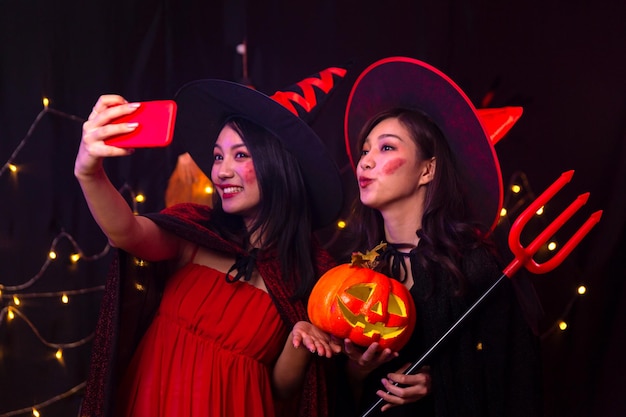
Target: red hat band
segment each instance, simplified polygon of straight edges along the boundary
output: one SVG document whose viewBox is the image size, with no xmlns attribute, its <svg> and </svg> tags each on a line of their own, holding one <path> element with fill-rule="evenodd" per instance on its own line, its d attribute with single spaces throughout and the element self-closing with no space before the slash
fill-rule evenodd
<svg viewBox="0 0 626 417">
<path fill-rule="evenodd" d="M 293 103 L 297 103 L 306 113 L 310 113 L 318 105 L 318 98 L 314 86 L 325 94 L 328 94 L 336 84 L 335 77 L 343 78 L 347 72 L 346 69 L 335 67 L 330 67 L 318 73 L 320 78 L 312 77 L 306 78 L 296 84 L 302 92 L 302 94 L 292 91 L 278 91 L 271 96 L 271 98 L 282 105 L 296 116 L 302 117 L 296 108 Z"/>
</svg>

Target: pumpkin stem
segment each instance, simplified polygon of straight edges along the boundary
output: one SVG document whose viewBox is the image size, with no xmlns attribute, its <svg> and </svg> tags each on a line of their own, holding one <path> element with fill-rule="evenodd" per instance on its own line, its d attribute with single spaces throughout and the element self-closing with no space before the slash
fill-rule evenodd
<svg viewBox="0 0 626 417">
<path fill-rule="evenodd" d="M 388 245 L 384 242 L 382 242 L 374 248 L 364 254 L 360 252 L 356 252 L 352 253 L 351 260 L 351 266 L 364 267 L 374 269 L 378 262 L 377 259 L 379 255 L 379 251 L 383 250 Z"/>
</svg>

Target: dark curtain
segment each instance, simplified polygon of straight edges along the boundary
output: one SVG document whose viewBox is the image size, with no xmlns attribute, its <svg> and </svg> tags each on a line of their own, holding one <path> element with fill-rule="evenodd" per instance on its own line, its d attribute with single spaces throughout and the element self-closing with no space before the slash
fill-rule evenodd
<svg viewBox="0 0 626 417">
<path fill-rule="evenodd" d="M 461 86 L 477 107 L 524 106 L 524 116 L 497 148 L 505 186 L 514 178 L 527 179 L 526 198 L 539 194 L 564 171 L 575 170 L 574 179 L 546 206 L 546 221 L 555 217 L 579 194 L 591 192 L 589 201 L 556 236 L 563 243 L 594 210 L 605 210 L 601 221 L 558 269 L 543 275 L 531 276 L 546 313 L 541 323 L 546 416 L 625 416 L 626 402 L 620 388 L 625 387 L 626 272 L 621 259 L 626 247 L 625 215 L 626 211 L 626 57 L 626 6 L 623 2 L 557 1 L 498 2 L 422 1 L 221 1 L 0 1 L 0 170 L 8 160 L 18 167 L 16 174 L 5 168 L 0 176 L 0 390 L 0 415 L 41 404 L 78 386 L 77 392 L 40 410 L 44 416 L 77 415 L 91 344 L 63 349 L 63 360 L 55 359 L 56 345 L 88 338 L 94 328 L 101 291 L 80 292 L 103 284 L 111 253 L 73 263 L 67 258 L 79 248 L 87 258 L 106 249 L 106 240 L 92 220 L 73 174 L 73 163 L 81 133 L 81 124 L 100 94 L 118 93 L 130 100 L 170 98 L 183 83 L 200 78 L 218 78 L 241 81 L 245 75 L 237 45 L 247 40 L 247 75 L 255 87 L 268 94 L 332 65 L 349 65 L 349 76 L 312 124 L 328 145 L 341 168 L 347 192 L 347 207 L 356 190 L 344 148 L 342 116 L 350 86 L 360 70 L 383 56 L 404 55 L 422 59 L 444 71 Z M 139 213 L 161 209 L 166 184 L 179 152 L 175 144 L 168 148 L 137 151 L 132 157 L 107 161 L 107 170 L 116 185 L 147 196 L 137 207 Z M 320 234 L 331 247 L 342 242 L 333 228 Z M 55 237 L 58 259 L 43 268 Z M 66 305 L 60 302 L 57 292 L 77 290 Z M 33 128 L 33 124 L 43 108 L 42 97 L 50 98 L 49 108 Z M 561 318 L 569 324 L 564 332 L 554 326 Z M 583 297 L 575 293 L 581 283 L 589 290 Z M 530 236 L 546 224 L 529 225 Z M 14 306 L 13 294 L 19 295 L 22 304 Z M 19 313 L 9 321 L 8 307 Z"/>
</svg>

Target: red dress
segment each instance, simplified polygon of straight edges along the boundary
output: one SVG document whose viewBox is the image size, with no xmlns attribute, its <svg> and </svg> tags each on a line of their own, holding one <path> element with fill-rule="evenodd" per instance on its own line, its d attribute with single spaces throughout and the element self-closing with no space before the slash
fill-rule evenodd
<svg viewBox="0 0 626 417">
<path fill-rule="evenodd" d="M 274 404 L 271 392 L 270 371 L 285 343 L 287 331 L 269 295 L 264 291 L 244 282 L 227 283 L 223 272 L 199 264 L 189 263 L 172 276 L 167 284 L 158 312 L 135 353 L 119 392 L 119 415 L 138 417 L 178 416 L 227 417 L 274 416 Z"/>
</svg>

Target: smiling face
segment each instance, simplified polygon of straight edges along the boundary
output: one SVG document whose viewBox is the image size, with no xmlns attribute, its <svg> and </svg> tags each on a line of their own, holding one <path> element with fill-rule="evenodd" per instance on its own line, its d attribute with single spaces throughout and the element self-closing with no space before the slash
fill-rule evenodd
<svg viewBox="0 0 626 417">
<path fill-rule="evenodd" d="M 419 157 L 420 153 L 416 143 L 411 137 L 408 129 L 396 118 L 388 118 L 383 120 L 374 127 L 367 136 L 363 145 L 361 157 L 357 165 L 357 175 L 361 202 L 365 205 L 380 211 L 383 215 L 387 211 L 410 212 L 423 205 L 425 190 L 424 186 L 430 182 L 434 174 L 434 158 L 425 160 Z"/>
<path fill-rule="evenodd" d="M 223 210 L 227 213 L 244 216 L 244 221 L 248 226 L 257 215 L 260 202 L 260 190 L 252 157 L 242 138 L 228 123 L 221 131 L 214 146 L 213 154 L 214 160 L 211 172 L 211 179 L 221 198 Z"/>
</svg>

